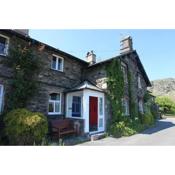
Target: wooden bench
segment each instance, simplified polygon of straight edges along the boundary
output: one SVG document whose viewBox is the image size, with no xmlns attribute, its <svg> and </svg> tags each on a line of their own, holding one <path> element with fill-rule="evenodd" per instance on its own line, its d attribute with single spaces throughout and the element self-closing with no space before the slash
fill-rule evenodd
<svg viewBox="0 0 175 175">
<path fill-rule="evenodd" d="M 56 136 L 56 137 L 60 138 L 65 135 L 72 134 L 76 134 L 76 128 L 75 130 L 74 125 L 73 121 L 72 121 L 68 119 L 54 119 L 56 120 L 51 120 L 51 126 L 52 136 Z"/>
</svg>

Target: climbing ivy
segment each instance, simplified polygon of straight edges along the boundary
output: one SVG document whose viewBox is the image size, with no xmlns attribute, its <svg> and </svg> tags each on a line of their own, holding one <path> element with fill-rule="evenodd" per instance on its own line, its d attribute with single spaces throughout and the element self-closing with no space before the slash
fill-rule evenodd
<svg viewBox="0 0 175 175">
<path fill-rule="evenodd" d="M 107 90 L 107 95 L 111 105 L 112 109 L 112 123 L 120 121 L 122 121 L 123 116 L 122 114 L 123 110 L 122 103 L 122 99 L 124 95 L 124 80 L 123 73 L 121 69 L 121 64 L 120 60 L 114 59 L 113 61 L 106 66 L 107 78 L 107 85 L 108 89 Z"/>
<path fill-rule="evenodd" d="M 134 99 L 133 93 L 132 92 L 133 80 L 132 75 L 130 71 L 128 71 L 128 87 L 129 99 L 129 103 L 130 115 L 132 119 L 134 119 L 138 118 L 138 115 L 136 103 Z"/>
<path fill-rule="evenodd" d="M 31 98 L 36 91 L 37 89 L 37 82 L 35 78 L 39 70 L 39 58 L 35 56 L 32 49 L 30 44 L 19 43 L 17 40 L 13 47 L 10 48 L 9 53 L 9 57 L 6 61 L 6 64 L 12 69 L 13 73 L 13 79 L 11 83 L 11 94 L 8 98 L 8 103 L 7 110 L 26 107 L 26 105 L 27 101 Z"/>
</svg>

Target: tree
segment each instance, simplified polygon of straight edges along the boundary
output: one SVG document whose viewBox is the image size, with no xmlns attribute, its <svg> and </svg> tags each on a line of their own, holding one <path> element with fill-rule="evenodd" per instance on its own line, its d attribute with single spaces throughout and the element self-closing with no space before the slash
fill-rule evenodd
<svg viewBox="0 0 175 175">
<path fill-rule="evenodd" d="M 163 96 L 159 97 L 156 98 L 156 102 L 159 106 L 162 113 L 163 112 L 165 114 L 169 113 L 170 114 L 175 114 L 175 102 L 170 99 L 170 98 Z"/>
</svg>

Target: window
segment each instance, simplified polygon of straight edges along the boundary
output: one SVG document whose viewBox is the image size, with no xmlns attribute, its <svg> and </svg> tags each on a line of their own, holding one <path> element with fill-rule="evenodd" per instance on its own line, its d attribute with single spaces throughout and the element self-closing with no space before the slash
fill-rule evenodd
<svg viewBox="0 0 175 175">
<path fill-rule="evenodd" d="M 72 117 L 81 117 L 81 97 L 77 96 L 73 96 L 72 103 Z"/>
<path fill-rule="evenodd" d="M 122 101 L 123 110 L 123 114 L 127 116 L 129 115 L 129 100 L 127 98 L 123 98 Z"/>
<path fill-rule="evenodd" d="M 122 63 L 121 69 L 123 73 L 124 82 L 127 83 L 128 83 L 127 69 L 127 68 L 126 64 Z"/>
<path fill-rule="evenodd" d="M 143 100 L 141 99 L 138 100 L 139 112 L 144 113 L 143 104 Z"/>
<path fill-rule="evenodd" d="M 61 114 L 61 94 L 59 93 L 53 93 L 49 95 L 49 112 L 47 113 L 52 114 Z"/>
<path fill-rule="evenodd" d="M 103 127 L 103 118 L 99 118 L 99 127 Z"/>
<path fill-rule="evenodd" d="M 3 85 L 0 84 L 0 115 L 2 113 L 3 107 Z"/>
<path fill-rule="evenodd" d="M 141 78 L 139 74 L 138 77 L 138 88 L 141 89 L 142 88 L 141 83 Z"/>
<path fill-rule="evenodd" d="M 52 57 L 51 65 L 51 69 L 61 71 L 63 71 L 63 63 L 64 59 L 61 57 L 54 55 Z"/>
<path fill-rule="evenodd" d="M 9 38 L 5 36 L 1 35 L 0 36 L 0 55 L 7 55 L 8 51 Z"/>
<path fill-rule="evenodd" d="M 103 98 L 101 96 L 99 99 L 99 114 L 102 115 L 103 115 Z"/>
</svg>

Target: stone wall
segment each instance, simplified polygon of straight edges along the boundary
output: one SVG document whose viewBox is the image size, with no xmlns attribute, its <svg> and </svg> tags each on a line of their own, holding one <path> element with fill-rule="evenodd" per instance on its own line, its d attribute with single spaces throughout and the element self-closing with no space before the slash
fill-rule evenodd
<svg viewBox="0 0 175 175">
<path fill-rule="evenodd" d="M 77 60 L 61 54 L 59 51 L 57 52 L 47 47 L 45 47 L 45 49 L 41 51 L 38 48 L 38 44 L 34 42 L 31 46 L 35 55 L 40 59 L 41 66 L 40 72 L 37 76 L 36 79 L 39 85 L 38 93 L 34 95 L 28 103 L 27 108 L 33 111 L 38 111 L 44 113 L 46 116 L 48 113 L 48 106 L 49 94 L 52 93 L 62 93 L 61 115 L 53 116 L 51 117 L 62 117 L 64 116 L 65 106 L 65 102 L 64 91 L 72 88 L 78 85 L 82 80 L 82 71 L 84 68 L 85 64 L 80 61 Z M 11 83 L 13 77 L 13 73 L 11 69 L 6 66 L 3 62 L 3 60 L 8 59 L 8 56 L 0 56 L 0 83 L 4 85 L 5 91 L 5 102 L 7 101 L 8 95 L 13 92 L 10 92 L 10 81 Z M 57 71 L 51 69 L 51 64 L 52 54 L 54 54 L 60 56 L 64 58 L 64 68 L 63 72 Z M 17 43 L 15 42 L 21 43 L 25 43 L 29 42 L 10 33 L 1 31 L 0 33 L 4 35 L 9 37 L 10 41 L 9 47 L 13 47 Z M 5 105 L 7 106 L 6 102 Z"/>
<path fill-rule="evenodd" d="M 138 98 L 144 98 L 144 95 L 147 89 L 147 86 L 145 81 L 139 68 L 138 64 L 136 60 L 137 58 L 135 54 L 134 53 L 132 54 L 123 56 L 121 60 L 123 62 L 127 65 L 127 68 L 130 73 L 131 73 L 132 81 L 131 87 L 132 95 L 136 105 L 136 108 L 138 105 Z M 106 73 L 105 68 L 108 63 L 105 63 L 96 65 L 90 67 L 84 71 L 84 75 L 85 79 L 89 80 L 97 86 L 103 89 L 104 89 L 105 92 L 107 88 L 106 79 Z M 106 123 L 111 117 L 111 109 L 109 101 L 108 102 L 107 97 L 105 97 L 106 101 L 105 106 L 106 113 L 105 117 Z M 125 84 L 125 92 L 124 90 L 125 97 L 129 98 L 129 89 L 128 84 Z M 138 74 L 140 75 L 141 79 L 142 88 L 140 90 L 138 87 Z"/>
</svg>

